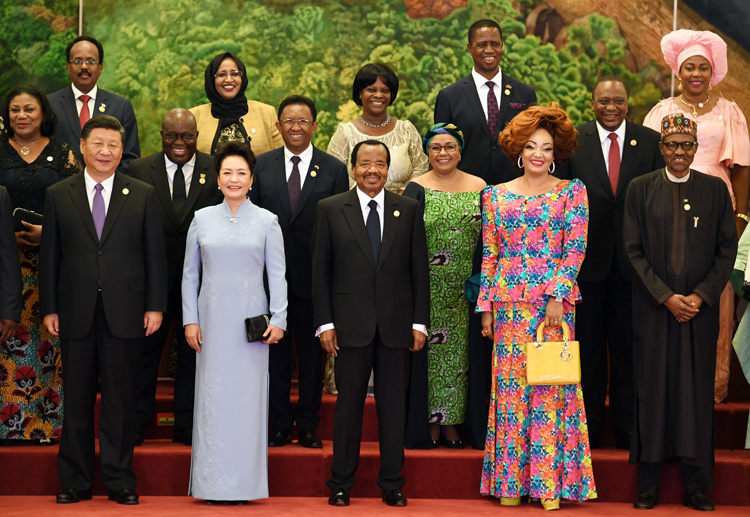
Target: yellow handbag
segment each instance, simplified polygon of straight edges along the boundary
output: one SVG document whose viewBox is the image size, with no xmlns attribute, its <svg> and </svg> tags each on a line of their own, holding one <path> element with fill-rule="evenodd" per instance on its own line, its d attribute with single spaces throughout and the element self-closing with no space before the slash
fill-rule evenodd
<svg viewBox="0 0 750 517">
<path fill-rule="evenodd" d="M 563 342 L 543 342 L 543 333 L 545 326 L 542 321 L 537 330 L 536 341 L 526 344 L 526 376 L 528 385 L 558 385 L 577 384 L 581 382 L 581 375 L 579 341 L 570 341 L 570 330 L 566 323 L 562 321 L 563 337 Z"/>
</svg>

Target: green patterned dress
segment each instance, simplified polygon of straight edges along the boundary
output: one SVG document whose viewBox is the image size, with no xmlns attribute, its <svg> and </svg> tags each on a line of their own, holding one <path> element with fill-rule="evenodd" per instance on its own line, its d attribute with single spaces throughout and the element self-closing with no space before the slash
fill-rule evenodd
<svg viewBox="0 0 750 517">
<path fill-rule="evenodd" d="M 464 422 L 467 392 L 469 307 L 464 290 L 464 281 L 471 275 L 473 258 L 481 228 L 481 215 L 480 192 L 468 192 L 450 193 L 425 188 L 425 211 L 424 216 L 430 265 L 431 331 L 428 342 L 428 398 L 429 424 L 456 425 Z"/>
</svg>

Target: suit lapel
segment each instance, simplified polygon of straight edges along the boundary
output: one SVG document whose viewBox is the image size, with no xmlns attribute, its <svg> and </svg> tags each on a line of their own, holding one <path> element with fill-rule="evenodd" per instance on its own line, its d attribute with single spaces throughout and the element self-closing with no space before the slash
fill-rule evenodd
<svg viewBox="0 0 750 517">
<path fill-rule="evenodd" d="M 98 242 L 98 239 L 86 190 L 84 175 L 86 173 L 81 173 L 76 176 L 76 181 L 70 184 L 70 196 L 75 207 L 82 219 L 92 238 Z"/>
<path fill-rule="evenodd" d="M 296 215 L 302 212 L 305 204 L 310 197 L 311 192 L 314 190 L 317 184 L 318 175 L 320 174 L 320 154 L 317 148 L 313 147 L 313 153 L 309 168 L 296 206 L 296 212 L 292 216 L 292 220 L 296 219 Z"/>
<path fill-rule="evenodd" d="M 289 199 L 286 175 L 286 165 L 285 161 L 284 148 L 282 147 L 276 151 L 274 166 L 272 171 L 273 175 L 274 190 L 277 192 L 283 215 L 288 222 L 294 217 L 291 213 L 291 205 Z"/>
<path fill-rule="evenodd" d="M 385 191 L 384 207 L 384 224 L 379 266 L 384 263 L 391 248 L 398 228 L 399 217 L 397 215 L 399 204 L 399 199 L 398 195 Z"/>
<path fill-rule="evenodd" d="M 94 112 L 89 115 L 92 117 L 101 114 L 108 114 L 106 110 L 108 106 L 108 97 L 107 92 L 99 88 L 97 91 L 97 96 L 95 100 Z M 103 105 L 104 109 L 101 109 Z"/>
<path fill-rule="evenodd" d="M 469 104 L 481 126 L 486 136 L 492 141 L 492 138 L 487 121 L 472 74 L 469 76 L 463 79 L 463 90 Z"/>
<path fill-rule="evenodd" d="M 129 194 L 128 186 L 131 178 L 116 171 L 111 195 L 100 242 L 103 243 L 106 239 L 127 199 Z"/>
<path fill-rule="evenodd" d="M 80 141 L 81 136 L 80 119 L 77 110 L 74 94 L 72 90 L 72 86 L 69 86 L 61 97 L 61 107 L 65 115 L 65 122 L 69 125 L 71 133 Z M 80 149 L 76 147 L 75 152 L 80 155 Z"/>
<path fill-rule="evenodd" d="M 210 164 L 203 162 L 197 154 L 187 199 L 182 213 L 179 219 L 177 226 L 178 227 L 183 224 L 184 221 L 191 212 L 202 192 L 206 187 L 206 179 L 209 173 Z M 201 184 L 201 178 L 204 180 Z"/>
<path fill-rule="evenodd" d="M 165 161 L 164 160 L 164 152 L 158 154 L 158 158 L 152 164 L 150 172 L 151 178 L 151 183 L 156 191 L 160 201 L 164 207 L 172 207 L 172 200 L 169 187 Z M 167 210 L 170 220 L 175 227 L 179 227 L 179 222 L 173 210 Z"/>
<path fill-rule="evenodd" d="M 627 182 L 631 172 L 635 159 L 635 151 L 637 144 L 636 133 L 632 129 L 633 125 L 625 122 L 626 128 L 623 146 L 622 158 L 617 190 L 616 197 L 619 197 L 622 193 L 624 196 L 623 187 Z M 636 142 L 636 146 L 631 146 L 630 141 Z"/>
<path fill-rule="evenodd" d="M 357 194 L 356 189 L 351 189 L 344 203 L 343 210 L 345 218 L 362 252 L 372 267 L 376 270 L 373 254 L 367 234 L 361 208 Z M 382 261 L 383 251 L 381 247 L 381 259 Z"/>
<path fill-rule="evenodd" d="M 501 74 L 501 83 L 497 85 L 500 90 L 500 97 L 498 100 L 499 105 L 498 132 L 503 130 L 504 123 L 507 119 L 511 96 L 505 94 L 506 89 L 505 85 L 510 83 L 511 79 L 504 74 Z M 494 135 L 496 141 L 498 136 Z M 512 89 L 508 90 L 512 92 Z"/>
<path fill-rule="evenodd" d="M 614 197 L 609 180 L 608 172 L 604 158 L 599 138 L 599 134 L 595 122 L 584 139 L 586 150 L 593 168 L 594 173 L 602 186 L 603 190 L 613 199 Z"/>
</svg>

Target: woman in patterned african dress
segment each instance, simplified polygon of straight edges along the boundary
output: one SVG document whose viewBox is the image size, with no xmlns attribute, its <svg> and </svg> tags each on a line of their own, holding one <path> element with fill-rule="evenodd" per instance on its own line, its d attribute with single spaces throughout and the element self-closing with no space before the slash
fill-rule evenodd
<svg viewBox="0 0 750 517">
<path fill-rule="evenodd" d="M 424 350 L 414 354 L 411 365 L 409 416 L 407 420 L 407 448 L 434 448 L 441 440 L 448 448 L 464 448 L 456 426 L 464 422 L 468 385 L 469 307 L 464 290 L 464 282 L 471 274 L 474 251 L 477 246 L 481 225 L 480 193 L 486 185 L 482 179 L 457 169 L 464 143 L 462 132 L 452 124 L 438 123 L 429 130 L 423 140 L 423 149 L 430 159 L 431 170 L 408 184 L 403 195 L 413 197 L 422 202 L 427 238 L 430 274 L 431 330 L 427 345 Z"/>
<path fill-rule="evenodd" d="M 482 312 L 482 333 L 494 340 L 492 384 L 481 493 L 500 498 L 503 505 L 519 505 L 521 496 L 540 499 L 545 510 L 559 509 L 560 498 L 581 501 L 597 497 L 593 476 L 581 384 L 554 386 L 529 386 L 526 380 L 526 343 L 534 341 L 537 328 L 542 322 L 548 330 L 544 340 L 560 341 L 563 320 L 573 332 L 575 305 L 581 298 L 575 279 L 585 255 L 588 220 L 588 204 L 585 186 L 578 180 L 560 180 L 551 175 L 557 166 L 571 155 L 576 145 L 577 132 L 565 112 L 552 102 L 549 107 L 533 106 L 514 118 L 498 138 L 504 151 L 524 173 L 520 177 L 504 184 L 487 187 L 482 195 L 483 219 L 483 251 L 480 290 L 476 311 Z"/>
</svg>

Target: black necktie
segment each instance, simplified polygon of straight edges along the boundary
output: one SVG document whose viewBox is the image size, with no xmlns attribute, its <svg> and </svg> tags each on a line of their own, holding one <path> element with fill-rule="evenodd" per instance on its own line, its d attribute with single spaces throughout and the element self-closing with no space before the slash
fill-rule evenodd
<svg viewBox="0 0 750 517">
<path fill-rule="evenodd" d="M 291 159 L 293 163 L 293 167 L 288 182 L 288 192 L 290 201 L 291 213 L 294 214 L 294 213 L 301 189 L 300 185 L 301 181 L 300 174 L 298 165 L 302 159 L 298 156 L 293 156 Z"/>
<path fill-rule="evenodd" d="M 173 178 L 173 208 L 178 219 L 180 219 L 186 202 L 186 190 L 184 174 L 181 165 L 178 165 Z"/>
<path fill-rule="evenodd" d="M 377 211 L 377 203 L 375 200 L 371 200 L 368 204 L 370 211 L 367 218 L 366 224 L 366 228 L 372 251 L 375 263 L 377 265 L 379 261 L 381 246 L 381 241 L 380 220 Z"/>
</svg>

